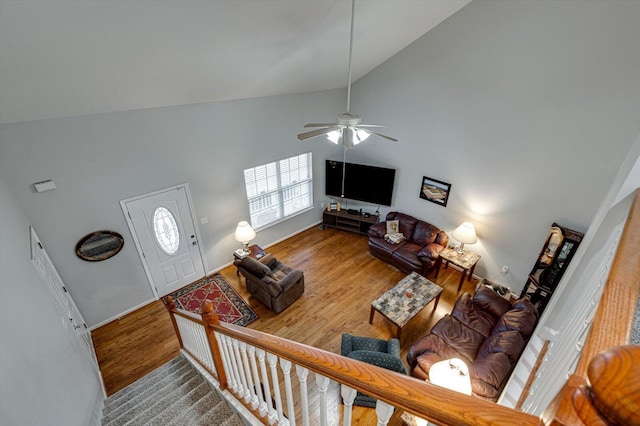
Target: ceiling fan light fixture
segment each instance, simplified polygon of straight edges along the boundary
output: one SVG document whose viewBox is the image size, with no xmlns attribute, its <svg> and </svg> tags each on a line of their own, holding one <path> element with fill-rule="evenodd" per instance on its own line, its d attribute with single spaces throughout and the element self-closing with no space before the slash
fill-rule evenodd
<svg viewBox="0 0 640 426">
<path fill-rule="evenodd" d="M 370 136 L 370 132 L 364 129 L 359 128 L 356 130 L 357 134 L 357 139 L 361 142 L 365 140 Z"/>
<path fill-rule="evenodd" d="M 328 140 L 337 145 L 337 144 L 341 143 L 340 142 L 342 134 L 342 130 L 336 130 L 328 133 L 327 136 Z"/>
<path fill-rule="evenodd" d="M 310 123 L 303 126 L 306 128 L 319 128 L 317 129 L 296 135 L 299 140 L 304 140 L 315 137 L 326 135 L 328 140 L 335 144 L 342 144 L 345 148 L 351 148 L 365 140 L 372 134 L 386 139 L 392 141 L 398 140 L 380 133 L 364 130 L 363 127 L 386 127 L 386 126 L 366 124 L 361 124 L 361 116 L 350 113 L 351 87 L 351 77 L 354 29 L 355 9 L 355 0 L 352 0 L 349 46 L 349 56 L 347 86 L 347 107 L 346 112 L 338 115 L 335 123 Z"/>
</svg>

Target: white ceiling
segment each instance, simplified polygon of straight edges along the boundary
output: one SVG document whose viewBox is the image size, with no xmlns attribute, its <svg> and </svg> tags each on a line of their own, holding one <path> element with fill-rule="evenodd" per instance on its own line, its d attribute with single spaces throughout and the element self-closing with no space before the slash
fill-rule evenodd
<svg viewBox="0 0 640 426">
<path fill-rule="evenodd" d="M 351 2 L 347 0 L 81 0 L 0 0 L 0 122 L 7 123 L 212 101 L 306 92 L 346 87 Z M 471 1 L 467 0 L 359 0 L 356 4 L 353 69 L 353 81 L 366 74 Z"/>
</svg>

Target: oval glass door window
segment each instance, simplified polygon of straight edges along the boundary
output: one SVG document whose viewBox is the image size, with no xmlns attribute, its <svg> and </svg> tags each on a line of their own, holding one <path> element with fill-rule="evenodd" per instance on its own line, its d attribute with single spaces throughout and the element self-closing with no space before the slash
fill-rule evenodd
<svg viewBox="0 0 640 426">
<path fill-rule="evenodd" d="M 157 241 L 163 251 L 170 255 L 176 253 L 179 247 L 179 243 L 180 237 L 177 224 L 174 218 L 170 211 L 164 207 L 160 207 L 155 210 L 153 219 L 155 235 Z"/>
</svg>

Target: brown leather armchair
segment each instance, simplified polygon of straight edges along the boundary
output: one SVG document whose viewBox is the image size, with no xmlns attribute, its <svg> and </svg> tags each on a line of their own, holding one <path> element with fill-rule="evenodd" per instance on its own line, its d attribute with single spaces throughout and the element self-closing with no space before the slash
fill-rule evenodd
<svg viewBox="0 0 640 426">
<path fill-rule="evenodd" d="M 263 304 L 276 313 L 280 313 L 298 299 L 304 292 L 304 280 L 303 271 L 299 270 L 293 270 L 279 261 L 272 254 L 267 254 L 259 261 L 251 257 L 247 256 L 242 259 L 237 259 L 233 262 L 239 272 L 245 277 L 247 290 Z"/>
</svg>

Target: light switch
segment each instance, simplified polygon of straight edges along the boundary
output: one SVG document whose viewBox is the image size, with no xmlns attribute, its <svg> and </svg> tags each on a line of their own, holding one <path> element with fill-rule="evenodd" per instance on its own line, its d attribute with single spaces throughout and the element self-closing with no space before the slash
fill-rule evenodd
<svg viewBox="0 0 640 426">
<path fill-rule="evenodd" d="M 51 180 L 47 180 L 45 181 L 37 182 L 33 184 L 36 191 L 37 192 L 39 193 L 56 189 L 56 187 L 55 183 Z"/>
</svg>

